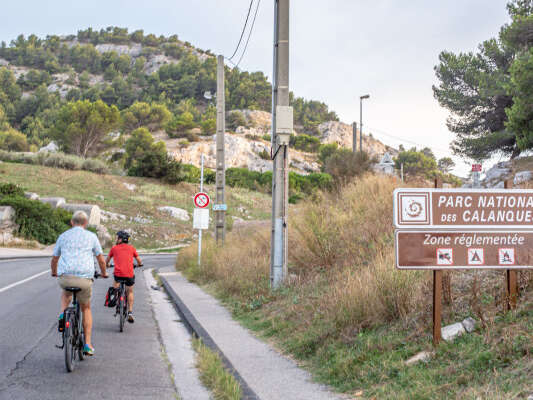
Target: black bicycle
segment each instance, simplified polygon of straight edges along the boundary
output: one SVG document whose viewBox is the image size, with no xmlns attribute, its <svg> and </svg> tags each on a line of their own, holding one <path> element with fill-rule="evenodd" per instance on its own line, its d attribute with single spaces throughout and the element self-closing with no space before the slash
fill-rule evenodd
<svg viewBox="0 0 533 400">
<path fill-rule="evenodd" d="M 128 316 L 128 301 L 126 291 L 126 281 L 130 278 L 115 277 L 115 280 L 120 283 L 119 289 L 118 290 L 115 317 L 118 315 L 119 317 L 119 331 L 123 332 L 126 319 Z M 135 268 L 139 268 L 143 266 L 143 264 L 139 265 L 133 267 Z M 115 266 L 112 264 L 111 268 Z"/>
<path fill-rule="evenodd" d="M 74 370 L 76 362 L 76 356 L 80 362 L 86 357 L 83 351 L 85 340 L 82 321 L 82 314 L 80 305 L 77 299 L 77 293 L 82 289 L 78 287 L 68 287 L 64 290 L 71 292 L 73 295 L 72 305 L 66 308 L 64 312 L 64 328 L 62 334 L 62 346 L 55 346 L 64 350 L 66 370 L 71 373 Z M 100 275 L 99 273 L 95 272 L 94 278 L 97 279 Z"/>
</svg>

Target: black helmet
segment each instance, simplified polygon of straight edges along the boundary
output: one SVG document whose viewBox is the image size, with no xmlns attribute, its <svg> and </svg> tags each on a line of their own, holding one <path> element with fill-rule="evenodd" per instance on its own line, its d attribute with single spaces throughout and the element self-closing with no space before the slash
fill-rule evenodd
<svg viewBox="0 0 533 400">
<path fill-rule="evenodd" d="M 123 231 L 122 230 L 117 232 L 117 237 L 122 240 L 123 243 L 128 243 L 130 236 L 129 232 Z"/>
</svg>

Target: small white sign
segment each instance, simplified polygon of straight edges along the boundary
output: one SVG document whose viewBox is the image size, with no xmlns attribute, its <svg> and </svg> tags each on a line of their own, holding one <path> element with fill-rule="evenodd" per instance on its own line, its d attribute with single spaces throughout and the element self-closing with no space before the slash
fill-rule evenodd
<svg viewBox="0 0 533 400">
<path fill-rule="evenodd" d="M 453 265 L 453 249 L 451 248 L 438 248 L 436 252 L 437 260 L 437 265 Z"/>
<path fill-rule="evenodd" d="M 502 265 L 515 265 L 515 249 L 513 248 L 500 248 L 498 251 L 499 264 Z"/>
<path fill-rule="evenodd" d="M 469 248 L 468 251 L 468 265 L 484 265 L 484 249 L 482 248 Z"/>
<path fill-rule="evenodd" d="M 205 208 L 195 208 L 193 214 L 193 229 L 197 229 L 206 230 L 209 228 L 209 209 Z"/>
</svg>

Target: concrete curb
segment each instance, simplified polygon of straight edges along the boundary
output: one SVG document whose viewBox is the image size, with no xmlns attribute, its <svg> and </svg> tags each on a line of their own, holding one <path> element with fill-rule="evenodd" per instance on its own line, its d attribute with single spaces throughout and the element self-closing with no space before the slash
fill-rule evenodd
<svg viewBox="0 0 533 400">
<path fill-rule="evenodd" d="M 242 400 L 261 400 L 242 377 L 223 353 L 205 329 L 201 325 L 169 284 L 164 276 L 158 275 L 162 281 L 164 287 L 167 293 L 170 297 L 178 314 L 179 314 L 188 330 L 197 337 L 201 338 L 204 344 L 219 355 L 224 365 L 240 384 L 243 396 Z"/>
</svg>

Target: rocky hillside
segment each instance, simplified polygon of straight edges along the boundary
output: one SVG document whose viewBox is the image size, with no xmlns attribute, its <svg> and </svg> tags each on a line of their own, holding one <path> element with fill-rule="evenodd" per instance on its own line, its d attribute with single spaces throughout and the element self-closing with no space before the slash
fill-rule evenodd
<svg viewBox="0 0 533 400">
<path fill-rule="evenodd" d="M 226 145 L 226 167 L 238 167 L 247 168 L 254 171 L 264 172 L 272 169 L 272 162 L 270 156 L 271 142 L 267 140 L 271 133 L 271 116 L 270 112 L 251 110 L 241 110 L 246 119 L 246 126 L 238 126 L 234 132 L 227 132 L 225 137 Z M 155 137 L 166 142 L 169 153 L 178 160 L 187 164 L 200 165 L 202 153 L 206 167 L 214 169 L 216 165 L 216 159 L 215 136 L 203 136 L 199 142 L 191 143 L 177 139 L 168 139 L 164 132 L 159 132 Z M 336 121 L 329 121 L 318 125 L 319 137 L 321 144 L 337 143 L 340 147 L 352 148 L 353 139 L 352 126 Z M 290 169 L 303 174 L 320 171 L 317 154 L 290 149 Z M 397 154 L 396 150 L 369 136 L 363 135 L 363 148 L 373 157 L 379 160 L 388 151 L 393 156 Z"/>
<path fill-rule="evenodd" d="M 107 158 L 106 150 L 113 148 L 120 154 L 120 148 L 135 128 L 146 127 L 156 139 L 166 142 L 168 152 L 181 161 L 199 166 L 200 153 L 205 153 L 208 167 L 214 167 L 214 142 L 216 111 L 213 102 L 204 97 L 205 92 L 216 93 L 216 59 L 210 51 L 201 50 L 173 35 L 168 37 L 146 34 L 141 30 L 129 33 L 125 28 L 112 27 L 98 31 L 92 29 L 80 30 L 76 35 L 39 37 L 21 35 L 7 44 L 3 41 L 0 47 L 0 131 L 10 131 L 11 151 L 34 151 L 55 141 L 64 152 L 85 156 Z M 227 166 L 246 167 L 257 172 L 271 169 L 269 140 L 270 130 L 271 85 L 264 73 L 242 71 L 226 66 L 226 106 L 228 113 L 241 109 L 245 119 L 245 124 L 233 124 L 227 138 Z M 93 104 L 101 100 L 111 108 L 115 106 L 120 113 L 120 119 L 108 131 L 109 135 L 82 153 L 72 144 L 75 139 L 63 136 L 64 127 L 58 126 L 58 115 L 79 100 L 89 101 Z M 337 143 L 342 147 L 352 148 L 352 127 L 338 121 L 337 115 L 324 103 L 293 96 L 292 103 L 294 110 L 296 135 L 305 134 L 322 143 Z M 301 147 L 293 146 L 291 153 L 291 168 L 295 171 L 305 173 L 319 170 L 316 147 L 309 153 L 303 152 Z M 380 157 L 388 148 L 370 137 L 364 137 L 364 148 L 374 156 Z M 150 116 L 142 113 L 151 107 Z"/>
</svg>

